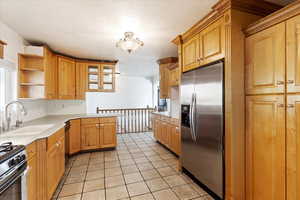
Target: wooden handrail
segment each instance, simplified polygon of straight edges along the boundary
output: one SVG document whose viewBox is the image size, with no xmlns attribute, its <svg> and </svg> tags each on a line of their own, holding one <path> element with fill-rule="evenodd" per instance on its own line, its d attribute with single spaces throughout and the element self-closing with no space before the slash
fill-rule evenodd
<svg viewBox="0 0 300 200">
<path fill-rule="evenodd" d="M 117 133 L 131 133 L 144 132 L 151 131 L 152 129 L 152 123 L 151 116 L 154 111 L 156 111 L 156 108 L 152 108 L 148 107 L 144 108 L 130 108 L 110 109 L 100 109 L 98 106 L 96 110 L 97 114 L 112 113 L 120 114 L 119 115 Z"/>
</svg>

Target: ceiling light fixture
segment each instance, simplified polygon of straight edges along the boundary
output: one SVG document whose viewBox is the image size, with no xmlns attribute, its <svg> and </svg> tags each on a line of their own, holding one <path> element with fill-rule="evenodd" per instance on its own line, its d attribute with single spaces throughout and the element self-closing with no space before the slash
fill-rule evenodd
<svg viewBox="0 0 300 200">
<path fill-rule="evenodd" d="M 124 38 L 119 40 L 116 45 L 117 47 L 122 49 L 123 50 L 128 52 L 129 53 L 136 51 L 136 50 L 144 45 L 144 43 L 140 40 L 137 38 L 133 38 L 134 34 L 133 32 L 126 32 L 124 33 L 125 37 Z"/>
</svg>

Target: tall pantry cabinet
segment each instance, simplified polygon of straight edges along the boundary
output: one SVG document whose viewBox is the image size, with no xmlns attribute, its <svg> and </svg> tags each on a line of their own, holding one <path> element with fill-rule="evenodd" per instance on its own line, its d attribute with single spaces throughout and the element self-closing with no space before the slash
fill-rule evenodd
<svg viewBox="0 0 300 200">
<path fill-rule="evenodd" d="M 299 50 L 300 44 L 300 7 L 299 2 L 293 4 L 262 20 L 250 26 L 246 29 L 246 68 L 245 72 L 246 82 L 245 86 L 246 96 L 246 200 L 270 199 L 275 200 L 295 200 L 300 199 L 300 86 L 300 54 Z"/>
</svg>

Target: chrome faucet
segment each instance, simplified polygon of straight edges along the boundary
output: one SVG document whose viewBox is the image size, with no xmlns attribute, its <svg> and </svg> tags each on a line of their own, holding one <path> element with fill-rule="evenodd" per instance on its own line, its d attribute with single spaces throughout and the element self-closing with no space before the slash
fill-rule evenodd
<svg viewBox="0 0 300 200">
<path fill-rule="evenodd" d="M 24 116 L 27 115 L 27 111 L 25 107 L 22 102 L 18 101 L 13 101 L 9 103 L 5 106 L 5 114 L 6 126 L 6 130 L 7 132 L 10 128 L 11 118 L 10 112 L 9 114 L 8 109 L 11 105 L 17 104 L 15 105 L 19 105 L 19 107 L 21 111 L 21 112 Z M 20 127 L 22 125 L 23 121 L 18 119 L 17 117 L 16 123 L 16 127 Z"/>
</svg>

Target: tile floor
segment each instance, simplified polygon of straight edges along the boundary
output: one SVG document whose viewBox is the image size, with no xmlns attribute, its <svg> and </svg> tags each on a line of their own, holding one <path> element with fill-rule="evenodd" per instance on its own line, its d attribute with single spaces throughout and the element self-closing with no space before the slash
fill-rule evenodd
<svg viewBox="0 0 300 200">
<path fill-rule="evenodd" d="M 143 200 L 210 200 L 212 198 L 198 186 L 187 176 L 177 171 L 177 165 L 178 159 L 171 153 L 159 144 L 155 142 L 152 133 L 137 133 L 118 135 L 118 145 L 116 150 L 110 151 L 87 153 L 81 154 L 71 157 L 64 176 L 54 195 L 53 200 L 116 200 L 120 199 Z"/>
</svg>

